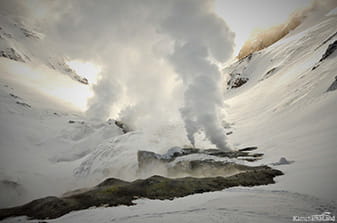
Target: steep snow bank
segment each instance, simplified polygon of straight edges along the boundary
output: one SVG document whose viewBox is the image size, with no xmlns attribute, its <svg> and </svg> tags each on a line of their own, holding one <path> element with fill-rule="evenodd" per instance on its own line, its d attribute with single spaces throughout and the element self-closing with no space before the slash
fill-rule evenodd
<svg viewBox="0 0 337 223">
<path fill-rule="evenodd" d="M 337 162 L 337 121 L 336 116 L 337 106 L 337 90 L 326 91 L 335 81 L 337 67 L 335 51 L 324 60 L 320 60 L 330 44 L 337 40 L 336 34 L 337 15 L 331 15 L 320 20 L 321 22 L 303 31 L 296 33 L 257 53 L 253 54 L 251 58 L 234 63 L 225 70 L 229 74 L 238 74 L 249 79 L 243 86 L 226 92 L 227 115 L 231 133 L 228 137 L 231 143 L 239 147 L 255 145 L 266 155 L 259 163 L 273 165 L 283 157 L 293 162 L 276 166 L 286 174 L 276 179 L 276 184 L 257 188 L 245 189 L 238 188 L 211 193 L 207 193 L 166 201 L 137 200 L 138 205 L 131 207 L 97 208 L 71 213 L 51 222 L 174 222 L 291 222 L 293 216 L 310 216 L 328 211 L 336 215 L 337 192 L 335 188 L 337 176 L 336 168 Z M 183 144 L 187 140 L 180 137 L 184 134 L 174 128 L 154 136 L 139 132 L 135 132 L 112 136 L 117 132 L 104 124 L 100 131 L 95 128 L 96 124 L 84 119 L 86 125 L 82 125 L 83 117 L 66 112 L 60 112 L 46 109 L 37 111 L 33 102 L 27 99 L 25 94 L 13 90 L 22 89 L 3 82 L 1 93 L 1 145 L 2 153 L 0 165 L 6 185 L 15 185 L 9 192 L 18 194 L 36 187 L 40 192 L 30 195 L 30 199 L 37 197 L 65 191 L 75 187 L 82 187 L 90 182 L 106 176 L 113 176 L 132 177 L 132 174 L 125 176 L 122 170 L 134 171 L 136 163 L 136 152 L 140 148 L 162 153 L 172 146 Z M 103 135 L 106 127 L 109 137 L 98 138 L 103 141 L 83 157 L 76 152 L 63 151 L 58 148 L 67 145 L 72 148 L 79 142 L 97 134 L 93 139 Z M 84 175 L 78 178 L 71 176 L 74 168 Z M 25 218 L 6 219 L 5 222 L 29 221 Z M 65 183 L 61 188 L 59 182 Z M 75 119 L 75 123 L 68 122 Z M 14 183 L 19 183 L 23 188 Z"/>
<path fill-rule="evenodd" d="M 113 123 L 106 122 L 100 123 L 84 119 L 81 113 L 52 95 L 45 95 L 41 87 L 45 87 L 46 92 L 50 92 L 54 86 L 50 85 L 43 86 L 44 77 L 56 82 L 65 77 L 45 73 L 40 76 L 37 72 L 42 70 L 32 68 L 25 64 L 0 59 L 1 67 L 5 64 L 14 67 L 21 66 L 23 70 L 32 69 L 35 75 L 26 77 L 21 73 L 8 69 L 2 69 L 0 75 L 0 175 L 0 208 L 23 203 L 35 198 L 52 194 L 59 195 L 70 189 L 81 187 L 86 184 L 73 176 L 72 170 L 78 166 L 84 156 L 94 150 L 96 146 L 106 139 L 114 136 L 123 134 L 121 129 Z M 69 83 L 82 88 L 87 86 L 71 81 Z"/>
<path fill-rule="evenodd" d="M 266 158 L 261 162 L 266 163 L 275 162 L 284 156 L 296 162 L 290 165 L 280 166 L 281 170 L 285 172 L 285 176 L 281 177 L 279 183 L 270 187 L 285 190 L 298 192 L 333 200 L 337 200 L 337 192 L 335 188 L 337 174 L 335 170 L 337 165 L 337 144 L 335 138 L 337 134 L 337 120 L 335 116 L 337 109 L 337 91 L 326 91 L 335 79 L 337 66 L 335 53 L 320 62 L 322 56 L 328 48 L 329 44 L 333 43 L 337 38 L 334 34 L 336 30 L 337 17 L 328 17 L 322 22 L 309 29 L 253 55 L 251 61 L 238 62 L 230 67 L 231 72 L 239 72 L 251 80 L 240 89 L 231 90 L 226 101 L 229 107 L 229 122 L 232 122 L 233 133 L 230 137 L 231 142 L 238 145 L 256 145 L 266 154 Z M 271 68 L 275 68 L 274 72 L 267 73 Z M 333 36 L 330 40 L 322 44 L 324 40 L 328 39 Z M 317 69 L 311 69 L 318 65 Z"/>
</svg>

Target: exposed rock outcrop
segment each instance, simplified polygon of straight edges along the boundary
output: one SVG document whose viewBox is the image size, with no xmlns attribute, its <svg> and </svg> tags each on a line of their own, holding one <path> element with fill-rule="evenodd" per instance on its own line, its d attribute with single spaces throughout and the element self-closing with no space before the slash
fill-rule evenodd
<svg viewBox="0 0 337 223">
<path fill-rule="evenodd" d="M 288 165 L 293 163 L 296 161 L 291 161 L 286 159 L 285 157 L 281 157 L 279 161 L 277 162 L 272 163 L 271 165 L 275 166 L 282 165 Z"/>
<path fill-rule="evenodd" d="M 337 40 L 334 41 L 334 42 L 330 44 L 325 52 L 322 56 L 322 57 L 319 62 L 322 62 L 323 61 L 331 55 L 337 48 Z"/>
<path fill-rule="evenodd" d="M 131 129 L 124 123 L 120 121 L 116 120 L 115 119 L 114 124 L 120 128 L 124 134 L 131 131 Z M 109 119 L 108 121 L 110 121 Z"/>
<path fill-rule="evenodd" d="M 207 149 L 203 150 L 195 148 L 185 148 L 173 147 L 166 153 L 161 155 L 150 151 L 138 151 L 137 157 L 138 159 L 138 171 L 141 175 L 142 172 L 150 172 L 154 167 L 159 168 L 159 167 L 166 170 L 165 172 L 170 176 L 175 176 L 179 173 L 184 175 L 197 176 L 215 176 L 216 174 L 205 174 L 207 169 L 212 173 L 219 172 L 210 170 L 215 168 L 225 168 L 230 167 L 226 164 L 231 163 L 231 166 L 238 169 L 231 172 L 240 172 L 243 167 L 234 162 L 237 160 L 254 161 L 261 159 L 263 155 L 262 153 L 249 153 L 252 151 L 257 149 L 257 147 L 249 147 L 235 151 L 229 151 L 229 152 L 216 149 Z M 203 158 L 192 159 L 189 155 L 194 155 L 201 155 Z M 226 171 L 222 171 L 223 175 L 231 175 Z M 224 159 L 219 162 L 212 162 L 215 161 L 219 161 L 219 157 Z M 180 160 L 176 159 L 180 157 Z M 235 160 L 229 160 L 231 159 L 237 159 Z M 204 174 L 200 174 L 202 171 Z M 227 174 L 223 173 L 227 172 Z"/>
<path fill-rule="evenodd" d="M 231 74 L 231 79 L 227 82 L 228 88 L 229 89 L 236 88 L 240 87 L 248 82 L 249 78 L 245 77 L 241 77 L 241 75 L 239 74 Z"/>
<path fill-rule="evenodd" d="M 318 63 L 312 67 L 312 70 L 314 70 L 318 68 L 321 64 L 321 62 L 322 62 L 332 55 L 335 51 L 337 48 L 337 41 L 336 39 L 333 43 L 329 44 L 329 45 L 325 52 L 322 56 Z"/>
<path fill-rule="evenodd" d="M 231 161 L 225 159 L 234 159 L 237 161 L 240 157 L 259 158 L 264 154 L 250 152 L 258 148 L 255 147 L 248 147 L 240 150 L 227 152 L 216 149 L 211 149 L 203 150 L 195 148 L 185 148 L 173 147 L 166 153 L 162 155 L 147 151 L 138 151 L 139 170 L 145 170 L 150 167 L 164 166 L 167 170 L 169 176 L 178 176 L 178 178 L 170 178 L 154 175 L 145 179 L 140 179 L 130 182 L 114 178 L 109 178 L 96 186 L 91 188 L 85 188 L 72 191 L 66 193 L 61 197 L 47 197 L 35 200 L 24 205 L 12 208 L 0 209 L 0 220 L 8 217 L 25 215 L 32 218 L 39 219 L 51 219 L 59 217 L 73 211 L 85 209 L 92 207 L 104 206 L 133 205 L 133 201 L 140 198 L 159 199 L 172 199 L 198 193 L 217 191 L 236 186 L 251 186 L 264 185 L 274 183 L 274 177 L 282 175 L 281 171 L 273 169 L 267 166 L 248 166 Z M 201 155 L 209 157 L 209 159 L 190 159 L 194 155 Z M 211 157 L 220 159 L 219 160 L 213 159 Z"/>
<path fill-rule="evenodd" d="M 3 57 L 13 60 L 21 62 L 25 62 L 25 61 L 22 56 L 19 53 L 18 54 L 14 48 L 7 48 L 5 49 L 0 51 L 0 56 Z"/>
<path fill-rule="evenodd" d="M 327 90 L 327 92 L 336 90 L 337 88 L 337 76 L 336 76 L 334 81 L 333 82 L 329 87 Z"/>
<path fill-rule="evenodd" d="M 262 166 L 257 169 L 254 169 L 228 177 L 215 177 L 199 178 L 189 177 L 173 179 L 159 176 L 155 176 L 142 180 L 138 180 L 131 182 L 127 182 L 112 178 L 106 180 L 100 184 L 86 191 L 77 193 L 76 192 L 65 197 L 47 197 L 30 202 L 22 206 L 5 209 L 0 209 L 0 220 L 8 217 L 25 215 L 31 218 L 38 219 L 51 219 L 59 217 L 72 211 L 86 209 L 90 207 L 99 206 L 134 205 L 133 200 L 140 198 L 159 199 L 172 199 L 177 197 L 181 197 L 197 193 L 223 190 L 223 189 L 236 186 L 253 186 L 274 183 L 273 177 L 282 175 L 282 172 L 266 166 Z"/>
</svg>

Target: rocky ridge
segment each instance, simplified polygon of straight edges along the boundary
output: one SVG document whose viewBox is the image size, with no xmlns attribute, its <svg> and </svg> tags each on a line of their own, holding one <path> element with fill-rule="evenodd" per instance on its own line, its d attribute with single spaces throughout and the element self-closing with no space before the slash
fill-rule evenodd
<svg viewBox="0 0 337 223">
<path fill-rule="evenodd" d="M 211 157 L 225 158 L 230 160 L 242 157 L 257 158 L 261 158 L 263 154 L 250 152 L 257 147 L 250 147 L 241 150 L 226 152 L 216 149 L 203 150 L 195 148 L 172 148 L 165 154 L 161 155 L 146 151 L 138 151 L 139 171 L 145 171 L 151 163 L 162 164 L 167 165 L 168 170 L 173 175 L 178 172 L 190 175 L 186 177 L 171 178 L 155 175 L 150 177 L 129 182 L 114 178 L 108 178 L 101 183 L 94 187 L 75 190 L 66 193 L 61 197 L 47 197 L 35 200 L 21 206 L 4 209 L 0 209 L 0 220 L 8 217 L 25 215 L 31 218 L 38 219 L 51 219 L 59 217 L 72 211 L 86 209 L 92 207 L 107 206 L 130 205 L 134 205 L 133 201 L 140 198 L 158 199 L 163 200 L 168 199 L 172 199 L 198 193 L 217 191 L 236 186 L 255 186 L 275 183 L 274 177 L 284 175 L 281 171 L 265 166 L 248 166 L 230 161 L 218 161 L 210 159 L 197 160 L 189 159 L 176 160 L 196 154 L 207 155 Z"/>
</svg>

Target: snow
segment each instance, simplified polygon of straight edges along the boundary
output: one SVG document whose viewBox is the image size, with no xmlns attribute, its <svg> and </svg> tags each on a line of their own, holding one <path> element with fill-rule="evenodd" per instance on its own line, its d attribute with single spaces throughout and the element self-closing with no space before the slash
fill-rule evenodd
<svg viewBox="0 0 337 223">
<path fill-rule="evenodd" d="M 29 88 L 33 89 L 37 92 L 48 97 L 54 101 L 61 101 L 59 103 L 61 108 L 67 107 L 71 107 L 74 111 L 79 109 L 83 111 L 87 108 L 87 99 L 93 95 L 91 86 L 80 84 L 80 85 L 76 82 L 71 81 L 67 76 L 61 74 L 57 71 L 53 70 L 42 64 L 36 65 L 9 60 L 4 58 L 0 58 L 1 76 L 7 80 L 9 80 L 13 83 L 23 85 Z M 37 107 L 45 107 L 49 103 L 42 103 L 37 99 Z M 35 96 L 30 99 L 34 100 Z M 48 99 L 43 101 L 48 102 Z"/>
<path fill-rule="evenodd" d="M 78 110 L 74 110 L 74 105 L 65 102 L 51 94 L 46 96 L 44 89 L 37 87 L 48 88 L 47 82 L 44 82 L 44 78 L 48 78 L 58 84 L 66 82 L 67 77 L 60 75 L 56 75 L 45 72 L 43 78 L 37 74 L 36 80 L 32 80 L 32 76 L 26 76 L 6 68 L 18 66 L 38 72 L 49 71 L 44 69 L 34 68 L 29 65 L 5 59 L 0 59 L 1 70 L 0 79 L 0 146 L 1 150 L 0 163 L 0 207 L 15 205 L 48 195 L 60 195 L 69 190 L 87 185 L 73 176 L 72 170 L 79 166 L 82 158 L 93 150 L 102 141 L 107 138 L 122 134 L 122 130 L 116 126 L 108 123 L 99 123 L 89 120 L 85 120 L 83 116 Z M 14 188 L 4 183 L 5 180 L 18 184 Z M 88 87 L 68 80 L 70 86 L 76 84 L 80 88 Z M 76 120 L 72 125 L 69 120 Z"/>
<path fill-rule="evenodd" d="M 32 65 L 42 65 L 48 66 L 49 69 L 57 71 L 58 75 L 65 74 L 69 77 L 84 84 L 88 84 L 87 79 L 79 75 L 66 64 L 68 60 L 61 52 L 53 47 L 51 43 L 45 40 L 45 35 L 37 31 L 33 26 L 29 24 L 28 19 L 24 21 L 18 18 L 0 14 L 0 52 L 5 52 L 6 56 L 13 60 Z M 2 58 L 5 55 L 1 55 Z"/>
<path fill-rule="evenodd" d="M 335 32 L 336 17 L 332 17 L 302 33 L 300 38 L 293 39 L 266 49 L 263 55 L 277 52 L 277 57 L 263 66 L 272 66 L 276 62 L 279 69 L 269 78 L 252 86 L 236 96 L 227 99 L 226 103 L 230 106 L 229 115 L 229 122 L 234 122 L 234 132 L 230 137 L 233 144 L 257 145 L 265 154 L 265 158 L 260 162 L 265 163 L 274 162 L 284 156 L 296 162 L 292 164 L 279 167 L 285 174 L 277 184 L 270 186 L 270 188 L 280 188 L 284 190 L 304 193 L 330 200 L 337 200 L 337 193 L 335 186 L 337 174 L 335 170 L 337 162 L 335 158 L 337 154 L 335 137 L 337 133 L 337 119 L 335 118 L 337 97 L 336 91 L 326 92 L 335 78 L 337 65 L 334 57 L 329 58 L 313 71 L 311 69 L 318 61 L 330 43 L 334 41 L 336 37 L 317 49 L 321 42 Z M 252 62 L 247 70 L 261 69 L 260 64 Z M 287 58 L 292 58 L 289 62 Z M 277 60 L 282 60 L 282 64 Z M 261 72 L 251 74 L 256 75 Z"/>
<path fill-rule="evenodd" d="M 226 121 L 232 134 L 228 135 L 229 142 L 239 148 L 250 146 L 258 146 L 258 151 L 266 155 L 255 164 L 285 164 L 281 159 L 286 156 L 287 164 L 274 166 L 286 174 L 276 178 L 276 184 L 249 188 L 233 188 L 217 192 L 198 194 L 167 201 L 140 199 L 134 207 L 123 206 L 107 208 L 99 207 L 70 213 L 60 218 L 46 222 L 194 222 L 292 222 L 292 216 L 305 216 L 327 212 L 337 215 L 337 192 L 336 188 L 337 142 L 337 90 L 326 91 L 335 80 L 337 66 L 335 53 L 320 63 L 318 62 L 330 43 L 336 40 L 336 36 L 322 45 L 323 41 L 327 39 L 336 32 L 337 15 L 330 15 L 311 27 L 288 37 L 259 52 L 254 53 L 250 61 L 236 62 L 225 69 L 225 73 L 237 72 L 250 80 L 242 87 L 226 91 Z M 177 146 L 182 146 L 186 141 L 180 132 L 171 129 L 154 135 L 141 131 L 135 131 L 124 134 L 115 126 L 87 119 L 80 113 L 60 104 L 51 96 L 42 95 L 41 91 L 32 90 L 30 83 L 20 82 L 6 71 L 0 73 L 0 132 L 0 180 L 17 182 L 21 186 L 15 189 L 2 186 L 0 198 L 2 207 L 19 204 L 38 197 L 50 195 L 59 195 L 72 189 L 95 185 L 108 176 L 131 180 L 136 178 L 137 163 L 136 156 L 138 150 L 147 150 L 162 154 L 171 148 L 165 157 L 181 150 Z M 2 222 L 38 222 L 24 217 L 6 219 Z M 208 158 L 191 155 L 189 159 Z M 20 105 L 17 101 L 28 104 L 32 107 Z M 267 71 L 277 68 L 266 77 Z M 11 94 L 21 97 L 15 99 Z"/>
<path fill-rule="evenodd" d="M 335 8 L 328 13 L 327 14 L 326 16 L 330 16 L 337 15 L 337 7 Z"/>
<path fill-rule="evenodd" d="M 78 222 L 85 223 L 98 222 L 102 223 L 113 222 L 123 223 L 166 222 L 233 222 L 241 223 L 248 222 L 291 222 L 293 216 L 308 216 L 314 214 L 320 214 L 325 210 L 335 211 L 335 207 L 320 200 L 309 196 L 296 193 L 291 193 L 284 191 L 274 191 L 262 189 L 233 188 L 222 192 L 218 192 L 198 194 L 168 201 L 142 199 L 136 201 L 137 205 L 129 207 L 125 206 L 121 206 L 112 208 L 94 208 L 87 210 L 73 212 L 55 220 L 49 220 L 48 222 L 58 223 L 65 222 Z M 25 222 L 27 219 L 23 217 L 4 220 L 8 223 L 18 222 Z M 34 223 L 39 221 L 30 221 Z"/>
</svg>

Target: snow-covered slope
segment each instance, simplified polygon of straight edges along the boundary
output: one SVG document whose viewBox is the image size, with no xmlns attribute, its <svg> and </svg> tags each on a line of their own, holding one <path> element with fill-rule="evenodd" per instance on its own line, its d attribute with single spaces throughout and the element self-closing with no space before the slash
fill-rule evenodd
<svg viewBox="0 0 337 223">
<path fill-rule="evenodd" d="M 47 65 L 51 69 L 59 71 L 59 72 L 67 75 L 73 79 L 78 81 L 84 84 L 88 84 L 88 80 L 85 78 L 79 75 L 66 64 L 67 60 L 63 55 L 54 48 L 49 43 L 44 40 L 45 36 L 44 34 L 36 31 L 30 25 L 23 23 L 21 19 L 17 21 L 9 16 L 4 16 L 0 14 L 0 57 L 2 57 L 24 63 L 43 64 Z"/>
<path fill-rule="evenodd" d="M 249 58 L 235 62 L 226 69 L 224 73 L 247 78 L 248 82 L 238 88 L 229 89 L 226 93 L 227 114 L 226 119 L 233 133 L 228 136 L 231 144 L 238 148 L 255 145 L 266 155 L 259 163 L 263 164 L 274 165 L 284 156 L 290 164 L 274 166 L 285 172 L 285 176 L 277 177 L 277 184 L 252 188 L 234 188 L 218 192 L 198 194 L 169 201 L 137 200 L 137 205 L 131 207 L 95 208 L 71 213 L 49 222 L 187 222 L 291 222 L 294 216 L 309 216 L 319 214 L 327 211 L 337 215 L 337 192 L 335 188 L 337 176 L 337 118 L 337 90 L 332 86 L 336 85 L 337 51 L 332 52 L 332 45 L 337 39 L 337 14 L 329 14 L 319 23 L 287 37 L 267 48 L 254 54 Z M 173 127 L 161 133 L 150 135 L 142 131 L 135 131 L 124 134 L 113 122 L 95 122 L 55 104 L 46 107 L 50 100 L 36 93 L 3 76 L 0 87 L 1 150 L 0 175 L 4 193 L 2 206 L 8 206 L 46 195 L 58 195 L 73 188 L 93 185 L 105 177 L 120 177 L 124 179 L 135 179 L 136 151 L 144 149 L 162 153 L 173 146 L 182 146 L 185 141 L 181 133 Z M 20 222 L 29 220 L 23 217 L 8 219 L 3 222 Z M 331 53 L 322 61 L 322 57 L 329 48 Z"/>
<path fill-rule="evenodd" d="M 15 205 L 36 198 L 52 194 L 59 195 L 70 189 L 82 187 L 85 183 L 74 177 L 72 170 L 79 166 L 82 158 L 87 154 L 94 150 L 96 146 L 108 138 L 123 134 L 122 130 L 113 121 L 101 122 L 85 120 L 82 114 L 74 110 L 65 103 L 62 104 L 53 97 L 44 95 L 39 91 L 31 89 L 33 85 L 26 85 L 31 81 L 17 81 L 18 76 L 12 76 L 12 73 L 2 70 L 0 78 L 0 146 L 1 150 L 0 163 L 0 207 Z"/>
<path fill-rule="evenodd" d="M 228 70 L 240 73 L 250 79 L 246 84 L 239 88 L 230 90 L 226 103 L 230 106 L 228 120 L 233 123 L 232 127 L 234 132 L 230 137 L 232 143 L 237 144 L 256 145 L 264 151 L 267 157 L 261 162 L 267 163 L 275 161 L 284 156 L 296 162 L 292 165 L 280 167 L 286 173 L 275 187 L 298 192 L 306 193 L 328 199 L 337 200 L 337 193 L 335 186 L 337 175 L 336 169 L 337 165 L 337 144 L 335 138 L 337 134 L 337 121 L 336 117 L 337 105 L 337 91 L 327 91 L 334 82 L 337 75 L 336 51 L 324 60 L 320 61 L 323 55 L 332 43 L 336 42 L 337 16 L 330 16 L 320 23 L 298 34 L 282 40 L 268 48 L 252 55 L 251 60 L 243 60 L 232 65 Z"/>
<path fill-rule="evenodd" d="M 80 100 L 91 95 L 86 95 L 89 91 L 90 86 L 67 80 L 68 78 L 59 74 L 55 71 L 51 71 L 43 65 L 35 67 L 25 63 L 0 58 L 0 65 L 2 69 L 0 73 L 0 146 L 1 151 L 0 162 L 0 208 L 21 204 L 40 197 L 51 195 L 59 196 L 70 190 L 95 185 L 107 177 L 115 177 L 133 181 L 136 177 L 137 165 L 137 150 L 150 150 L 163 153 L 169 148 L 176 145 L 183 145 L 187 140 L 185 139 L 182 125 L 179 132 L 174 126 L 169 126 L 153 134 L 137 131 L 127 132 L 127 128 L 113 120 L 101 121 L 88 119 L 84 114 L 78 111 L 78 107 L 84 107 Z"/>
</svg>

